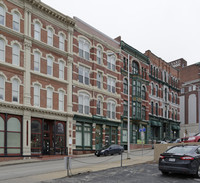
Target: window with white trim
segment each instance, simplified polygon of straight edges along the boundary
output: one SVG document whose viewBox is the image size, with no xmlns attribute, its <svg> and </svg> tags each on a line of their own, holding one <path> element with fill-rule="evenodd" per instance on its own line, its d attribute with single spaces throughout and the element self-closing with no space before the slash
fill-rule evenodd
<svg viewBox="0 0 200 183">
<path fill-rule="evenodd" d="M 1 6 L 0 7 L 0 23 L 1 25 L 5 25 L 5 8 Z"/>
<path fill-rule="evenodd" d="M 84 93 L 80 93 L 79 95 L 79 99 L 78 103 L 79 101 L 79 106 L 78 107 L 79 113 L 85 114 L 89 114 L 90 108 L 90 98 L 88 94 Z"/>
<path fill-rule="evenodd" d="M 102 97 L 98 97 L 97 102 L 97 115 L 102 115 L 102 111 L 103 107 Z"/>
<path fill-rule="evenodd" d="M 100 90 L 102 86 L 102 74 L 103 73 L 99 72 L 97 74 L 97 86 Z"/>
<path fill-rule="evenodd" d="M 39 107 L 40 105 L 40 86 L 37 84 L 35 84 L 34 87 L 34 106 L 35 106 Z"/>
<path fill-rule="evenodd" d="M 124 94 L 128 94 L 128 80 L 125 78 L 123 82 L 123 92 Z"/>
<path fill-rule="evenodd" d="M 90 54 L 90 45 L 88 41 L 84 39 L 80 39 L 79 42 L 79 56 L 87 60 L 89 60 Z"/>
<path fill-rule="evenodd" d="M 51 46 L 53 46 L 53 32 L 52 28 L 48 28 L 47 33 L 47 44 Z"/>
<path fill-rule="evenodd" d="M 48 87 L 47 90 L 47 108 L 52 109 L 52 108 L 53 104 L 52 106 L 53 102 L 53 89 Z"/>
<path fill-rule="evenodd" d="M 52 76 L 53 74 L 53 61 L 52 57 L 48 56 L 47 59 L 47 74 Z"/>
<path fill-rule="evenodd" d="M 109 100 L 107 104 L 107 117 L 111 119 L 115 119 L 116 117 L 116 103 L 114 101 L 110 100 Z"/>
<path fill-rule="evenodd" d="M 19 102 L 19 81 L 17 79 L 13 79 L 12 84 L 12 101 L 15 102 Z"/>
<path fill-rule="evenodd" d="M 60 89 L 59 94 L 59 109 L 60 111 L 64 111 L 64 91 L 61 91 Z"/>
<path fill-rule="evenodd" d="M 90 71 L 89 69 L 83 66 L 79 66 L 79 82 L 84 84 L 89 85 L 90 77 L 89 75 Z"/>
<path fill-rule="evenodd" d="M 3 76 L 0 76 L 0 100 L 5 100 L 5 80 Z"/>
<path fill-rule="evenodd" d="M 34 54 L 34 71 L 40 71 L 40 58 L 41 56 L 39 52 L 35 51 Z"/>
<path fill-rule="evenodd" d="M 97 63 L 100 64 L 102 63 L 102 51 L 101 47 L 98 47 L 97 50 Z"/>
<path fill-rule="evenodd" d="M 59 61 L 59 77 L 60 79 L 64 79 L 64 62 L 63 61 Z"/>
<path fill-rule="evenodd" d="M 116 59 L 114 54 L 113 53 L 109 53 L 107 56 L 107 65 L 108 69 L 115 71 L 116 67 Z"/>
<path fill-rule="evenodd" d="M 59 49 L 64 51 L 65 45 L 64 47 L 65 43 L 64 35 L 61 33 L 59 36 Z"/>
<path fill-rule="evenodd" d="M 0 38 L 0 61 L 5 61 L 5 41 L 4 40 Z"/>
<path fill-rule="evenodd" d="M 34 37 L 35 39 L 40 41 L 41 39 L 41 26 L 37 21 L 34 25 Z"/>
<path fill-rule="evenodd" d="M 15 43 L 14 45 L 13 43 L 12 50 L 12 64 L 18 66 L 20 65 L 20 49 L 19 45 Z"/>
<path fill-rule="evenodd" d="M 108 77 L 107 82 L 107 90 L 110 92 L 115 93 L 116 89 L 116 80 L 114 78 Z"/>
<path fill-rule="evenodd" d="M 13 17 L 13 30 L 18 31 L 16 32 L 20 32 L 20 17 L 18 13 L 16 12 L 14 12 Z"/>
</svg>

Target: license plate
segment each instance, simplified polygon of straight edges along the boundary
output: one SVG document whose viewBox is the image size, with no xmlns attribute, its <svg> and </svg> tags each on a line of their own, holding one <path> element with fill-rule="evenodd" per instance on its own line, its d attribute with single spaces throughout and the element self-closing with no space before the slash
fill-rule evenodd
<svg viewBox="0 0 200 183">
<path fill-rule="evenodd" d="M 170 163 L 171 162 L 175 162 L 175 158 L 169 158 Z"/>
</svg>

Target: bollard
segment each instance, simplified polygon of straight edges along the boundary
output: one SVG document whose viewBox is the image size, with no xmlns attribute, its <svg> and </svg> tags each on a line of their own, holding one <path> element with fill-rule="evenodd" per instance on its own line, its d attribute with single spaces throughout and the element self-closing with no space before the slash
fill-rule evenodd
<svg viewBox="0 0 200 183">
<path fill-rule="evenodd" d="M 64 157 L 65 168 L 67 171 L 67 177 L 70 177 L 70 173 L 69 172 L 71 169 L 71 157 Z"/>
<path fill-rule="evenodd" d="M 122 156 L 123 152 L 121 152 L 121 168 L 122 166 Z"/>
</svg>

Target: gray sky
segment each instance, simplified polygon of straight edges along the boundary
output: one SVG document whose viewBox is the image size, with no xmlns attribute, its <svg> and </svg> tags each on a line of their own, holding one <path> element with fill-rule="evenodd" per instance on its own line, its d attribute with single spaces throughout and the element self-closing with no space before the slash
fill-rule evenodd
<svg viewBox="0 0 200 183">
<path fill-rule="evenodd" d="M 48 0 L 41 0 L 46 4 L 72 18 L 76 16 L 105 34 L 112 38 L 116 38 L 120 35 L 125 42 L 143 53 L 147 50 L 150 50 L 159 57 L 168 62 L 181 58 L 184 58 L 188 63 L 190 65 L 200 61 L 200 0 L 122 0 Z"/>
</svg>

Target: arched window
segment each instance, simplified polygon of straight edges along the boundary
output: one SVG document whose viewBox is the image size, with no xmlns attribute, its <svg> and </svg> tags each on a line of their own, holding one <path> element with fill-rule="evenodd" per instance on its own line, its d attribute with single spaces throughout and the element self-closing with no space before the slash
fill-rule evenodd
<svg viewBox="0 0 200 183">
<path fill-rule="evenodd" d="M 34 87 L 34 106 L 35 106 L 39 107 L 40 105 L 40 86 L 37 84 L 35 84 Z"/>
<path fill-rule="evenodd" d="M 158 115 L 158 103 L 156 103 L 156 115 Z"/>
<path fill-rule="evenodd" d="M 0 100 L 5 100 L 5 81 L 4 77 L 0 75 Z"/>
<path fill-rule="evenodd" d="M 48 28 L 47 33 L 47 44 L 51 46 L 53 46 L 53 32 L 52 28 Z"/>
<path fill-rule="evenodd" d="M 15 102 L 19 102 L 19 81 L 17 79 L 13 79 L 12 84 L 12 101 Z"/>
<path fill-rule="evenodd" d="M 117 118 L 116 117 L 116 103 L 114 101 L 110 100 L 109 100 L 107 104 L 107 117 L 113 119 Z"/>
<path fill-rule="evenodd" d="M 60 79 L 64 79 L 64 62 L 63 61 L 59 61 L 59 77 Z"/>
<path fill-rule="evenodd" d="M 53 74 L 53 61 L 52 57 L 48 56 L 47 59 L 47 74 L 52 76 Z"/>
<path fill-rule="evenodd" d="M 4 63 L 5 59 L 5 41 L 4 40 L 0 38 L 0 61 L 3 61 Z"/>
<path fill-rule="evenodd" d="M 53 89 L 49 87 L 47 89 L 47 108 L 52 109 L 53 103 Z"/>
<path fill-rule="evenodd" d="M 60 32 L 59 39 L 59 49 L 63 51 L 64 51 L 65 47 L 65 42 L 64 35 L 61 33 Z"/>
<path fill-rule="evenodd" d="M 151 102 L 151 113 L 153 116 L 154 112 L 154 104 L 155 103 Z"/>
<path fill-rule="evenodd" d="M 158 67 L 156 70 L 156 78 L 158 78 Z"/>
<path fill-rule="evenodd" d="M 168 95 L 167 96 L 168 91 L 167 93 L 167 88 L 165 88 L 165 101 L 167 101 Z"/>
<path fill-rule="evenodd" d="M 88 94 L 84 93 L 80 93 L 79 96 L 79 102 L 78 100 L 79 104 L 78 109 L 79 109 L 79 113 L 85 114 L 89 114 L 90 110 L 90 98 Z"/>
<path fill-rule="evenodd" d="M 13 17 L 13 30 L 18 31 L 16 32 L 20 32 L 20 17 L 18 13 L 16 12 L 14 12 Z"/>
<path fill-rule="evenodd" d="M 132 64 L 132 73 L 135 74 L 139 74 L 139 66 L 137 62 L 133 61 Z"/>
<path fill-rule="evenodd" d="M 97 49 L 97 63 L 100 64 L 102 63 L 102 50 L 100 46 L 98 46 Z"/>
<path fill-rule="evenodd" d="M 128 94 L 128 81 L 125 77 L 123 84 L 123 90 L 124 94 Z"/>
<path fill-rule="evenodd" d="M 59 109 L 60 111 L 64 111 L 64 91 L 61 91 L 60 89 L 59 94 Z"/>
<path fill-rule="evenodd" d="M 13 117 L 11 118 L 7 121 L 7 153 L 10 154 L 19 154 L 21 150 L 21 125 L 20 121 L 16 118 Z"/>
<path fill-rule="evenodd" d="M 36 22 L 34 25 L 34 37 L 35 39 L 40 41 L 41 39 L 41 27 L 40 23 Z"/>
<path fill-rule="evenodd" d="M 0 117 L 0 154 L 4 154 L 4 150 L 5 144 L 4 142 L 5 138 L 4 140 L 5 134 L 5 125 L 4 121 L 2 117 Z"/>
<path fill-rule="evenodd" d="M 20 64 L 20 48 L 18 44 L 13 44 L 12 51 L 12 61 L 13 65 L 19 66 Z"/>
<path fill-rule="evenodd" d="M 103 107 L 102 97 L 98 97 L 97 102 L 97 115 L 102 115 L 102 111 Z"/>
<path fill-rule="evenodd" d="M 89 60 L 90 55 L 90 51 L 89 48 L 90 50 L 90 45 L 88 41 L 84 39 L 80 39 L 79 42 L 79 56 L 87 60 Z"/>
<path fill-rule="evenodd" d="M 115 71 L 116 67 L 116 58 L 114 54 L 115 53 L 108 53 L 107 58 L 107 65 L 108 69 L 110 69 L 114 71 Z"/>
<path fill-rule="evenodd" d="M 142 86 L 142 89 L 141 96 L 143 100 L 146 100 L 146 90 L 145 86 Z"/>
<path fill-rule="evenodd" d="M 174 103 L 174 93 L 172 91 L 172 103 Z"/>
<path fill-rule="evenodd" d="M 40 71 L 40 58 L 41 56 L 39 52 L 35 51 L 34 54 L 34 71 Z"/>
<path fill-rule="evenodd" d="M 5 8 L 1 6 L 0 7 L 0 23 L 1 25 L 5 25 Z"/>
<path fill-rule="evenodd" d="M 156 85 L 156 89 L 155 94 L 156 92 L 156 97 L 158 97 L 158 85 Z"/>
</svg>

